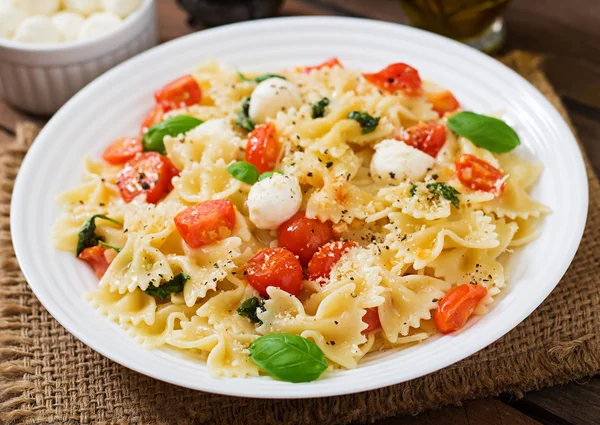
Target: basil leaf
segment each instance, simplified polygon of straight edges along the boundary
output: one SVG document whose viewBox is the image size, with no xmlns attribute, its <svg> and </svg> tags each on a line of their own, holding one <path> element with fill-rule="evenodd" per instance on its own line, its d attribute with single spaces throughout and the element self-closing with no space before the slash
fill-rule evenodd
<svg viewBox="0 0 600 425">
<path fill-rule="evenodd" d="M 460 204 L 460 202 L 457 196 L 461 192 L 459 192 L 453 187 L 447 184 L 442 182 L 438 183 L 430 183 L 426 185 L 427 189 L 432 193 L 436 195 L 441 196 L 446 199 L 450 201 L 453 206 L 458 209 Z"/>
<path fill-rule="evenodd" d="M 371 116 L 366 112 L 357 111 L 353 111 L 348 114 L 348 118 L 357 121 L 361 125 L 362 129 L 362 134 L 367 134 L 373 132 L 376 128 L 379 122 L 380 118 Z"/>
<path fill-rule="evenodd" d="M 227 169 L 227 170 L 232 176 L 241 181 L 251 185 L 255 183 L 259 180 L 259 173 L 256 167 L 248 162 L 243 161 L 239 161 L 231 164 Z"/>
<path fill-rule="evenodd" d="M 238 112 L 236 121 L 234 122 L 240 127 L 248 131 L 253 131 L 255 127 L 254 122 L 250 119 L 249 115 L 249 111 L 250 97 L 247 97 L 242 103 L 242 109 Z"/>
<path fill-rule="evenodd" d="M 313 105 L 312 108 L 312 117 L 313 119 L 322 117 L 325 115 L 325 111 L 326 107 L 330 104 L 330 100 L 326 97 L 324 97 Z"/>
<path fill-rule="evenodd" d="M 265 311 L 264 302 L 256 297 L 253 297 L 246 300 L 238 307 L 237 311 L 240 316 L 248 318 L 252 323 L 257 323 L 262 326 L 262 322 L 257 316 L 259 308 L 261 312 Z"/>
<path fill-rule="evenodd" d="M 503 121 L 495 118 L 466 111 L 452 116 L 448 121 L 448 127 L 460 136 L 464 137 L 472 142 L 476 145 L 495 153 L 503 153 L 508 152 L 520 145 L 520 139 L 517 133 L 508 125 Z"/>
<path fill-rule="evenodd" d="M 117 253 L 121 252 L 122 248 L 115 246 L 109 244 L 101 240 L 100 239 L 99 243 L 102 247 L 115 250 Z"/>
<path fill-rule="evenodd" d="M 269 74 L 271 73 L 264 74 L 255 78 L 250 79 L 246 77 L 239 71 L 237 71 L 237 74 L 241 80 L 242 81 L 246 81 L 259 83 L 266 80 L 270 78 L 278 78 L 286 80 L 287 79 L 283 76 L 276 74 Z"/>
<path fill-rule="evenodd" d="M 175 276 L 169 281 L 160 285 L 158 287 L 151 285 L 144 291 L 146 294 L 160 298 L 161 300 L 165 300 L 171 293 L 177 293 L 182 292 L 186 281 L 190 279 L 190 276 L 186 275 L 182 272 Z"/>
<path fill-rule="evenodd" d="M 158 123 L 151 127 L 144 135 L 142 140 L 144 151 L 153 151 L 166 156 L 166 152 L 163 140 L 165 136 L 170 136 L 174 137 L 187 132 L 203 123 L 203 121 L 193 117 L 185 115 L 180 115 Z"/>
<path fill-rule="evenodd" d="M 271 171 L 265 172 L 259 175 L 258 181 L 261 181 L 272 176 L 276 173 L 280 174 L 284 174 L 285 173 L 281 170 L 273 170 L 275 171 Z"/>
<path fill-rule="evenodd" d="M 78 241 L 76 249 L 76 255 L 78 256 L 84 249 L 98 245 L 102 238 L 96 234 L 96 227 L 95 220 L 98 218 L 106 220 L 118 225 L 122 225 L 123 224 L 116 220 L 101 214 L 96 214 L 86 221 L 78 233 Z"/>
<path fill-rule="evenodd" d="M 323 351 L 313 342 L 303 337 L 287 333 L 272 333 L 255 339 L 249 348 L 250 357 L 255 363 L 271 375 L 281 380 L 295 383 L 315 381 L 329 367 Z"/>
</svg>

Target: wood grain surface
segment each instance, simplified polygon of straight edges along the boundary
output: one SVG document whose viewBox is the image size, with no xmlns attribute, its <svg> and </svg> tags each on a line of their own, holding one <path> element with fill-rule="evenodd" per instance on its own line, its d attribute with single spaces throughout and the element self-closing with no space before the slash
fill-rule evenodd
<svg viewBox="0 0 600 425">
<path fill-rule="evenodd" d="M 600 0 L 514 0 L 506 12 L 508 39 L 504 50 L 521 49 L 538 52 L 544 56 L 545 71 L 564 101 L 576 129 L 597 172 L 600 172 Z M 600 374 L 588 381 L 550 388 L 530 393 L 519 399 L 508 393 L 494 399 L 468 401 L 458 407 L 448 407 L 411 417 L 399 417 L 375 422 L 379 425 L 600 425 Z M 307 15 L 333 15 L 363 17 L 407 24 L 407 20 L 397 0 L 287 0 L 280 13 L 284 16 Z M 166 41 L 203 28 L 189 29 L 185 13 L 175 5 L 175 0 L 157 0 L 161 41 Z M 8 141 L 14 134 L 17 122 L 27 120 L 43 125 L 47 119 L 24 114 L 0 102 L 0 145 Z"/>
</svg>

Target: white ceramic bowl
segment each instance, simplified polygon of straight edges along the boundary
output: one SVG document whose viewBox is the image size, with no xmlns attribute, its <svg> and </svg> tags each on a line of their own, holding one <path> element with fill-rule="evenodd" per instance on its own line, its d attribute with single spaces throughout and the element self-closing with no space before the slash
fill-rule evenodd
<svg viewBox="0 0 600 425">
<path fill-rule="evenodd" d="M 26 157 L 16 182 L 11 209 L 12 238 L 21 267 L 31 287 L 50 313 L 74 335 L 95 350 L 125 366 L 158 379 L 194 389 L 239 396 L 274 398 L 309 398 L 357 392 L 394 384 L 427 374 L 461 360 L 495 341 L 528 316 L 548 295 L 566 271 L 580 242 L 587 213 L 587 181 L 582 157 L 575 139 L 560 115 L 538 91 L 521 77 L 495 60 L 459 43 L 427 32 L 389 23 L 346 18 L 312 17 L 253 21 L 199 32 L 157 47 L 113 69 L 89 85 L 64 106 L 44 128 Z M 243 71 L 274 71 L 302 64 L 315 64 L 337 55 L 345 66 L 373 71 L 396 61 L 404 61 L 416 67 L 422 75 L 450 89 L 466 108 L 481 112 L 505 110 L 505 117 L 521 136 L 520 152 L 542 161 L 545 169 L 533 193 L 534 197 L 552 208 L 553 212 L 543 220 L 540 238 L 512 255 L 509 280 L 505 293 L 484 317 L 474 318 L 459 332 L 435 337 L 409 349 L 383 352 L 368 356 L 357 369 L 331 372 L 312 383 L 292 384 L 265 377 L 241 379 L 214 378 L 204 364 L 161 350 L 148 350 L 139 345 L 118 326 L 96 312 L 83 298 L 83 294 L 97 285 L 97 279 L 91 270 L 71 253 L 55 251 L 50 242 L 51 227 L 59 212 L 55 200 L 58 193 L 79 183 L 83 156 L 99 157 L 105 147 L 118 136 L 136 134 L 143 117 L 153 103 L 152 92 L 174 78 L 189 72 L 201 61 L 212 58 L 237 66 Z"/>
<path fill-rule="evenodd" d="M 144 0 L 143 4 L 134 12 L 115 30 L 96 38 L 84 41 L 49 44 L 28 44 L 0 38 L 0 97 L 12 105 L 27 112 L 43 115 L 49 115 L 55 112 L 76 93 L 87 84 L 109 69 L 129 58 L 156 45 L 158 36 L 154 0 Z"/>
</svg>

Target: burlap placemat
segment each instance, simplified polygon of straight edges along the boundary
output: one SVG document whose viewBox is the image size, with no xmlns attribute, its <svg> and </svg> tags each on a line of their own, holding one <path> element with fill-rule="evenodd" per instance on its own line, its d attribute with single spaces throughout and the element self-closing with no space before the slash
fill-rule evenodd
<svg viewBox="0 0 600 425">
<path fill-rule="evenodd" d="M 468 399 L 490 396 L 509 391 L 516 394 L 592 375 L 600 370 L 600 185 L 587 163 L 590 188 L 589 216 L 584 237 L 578 252 L 566 275 L 545 302 L 518 327 L 489 347 L 446 369 L 406 383 L 370 392 L 338 397 L 304 400 L 258 400 L 229 397 L 191 391 L 148 378 L 118 365 L 96 353 L 73 337 L 46 312 L 29 288 L 20 271 L 12 249 L 9 228 L 9 206 L 13 182 L 22 159 L 35 135 L 35 127 L 26 124 L 19 127 L 16 141 L 0 148 L 0 353 L 0 416 L 5 424 L 143 424 L 148 425 L 193 424 L 286 425 L 326 423 L 332 425 L 368 421 L 400 414 L 411 414 Z M 539 69 L 539 60 L 531 55 L 516 51 L 502 60 L 530 81 L 568 118 L 556 94 Z"/>
</svg>

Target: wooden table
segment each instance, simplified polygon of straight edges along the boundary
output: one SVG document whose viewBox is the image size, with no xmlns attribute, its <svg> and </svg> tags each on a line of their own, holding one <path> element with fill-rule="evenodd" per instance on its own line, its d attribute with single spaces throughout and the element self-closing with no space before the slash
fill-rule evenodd
<svg viewBox="0 0 600 425">
<path fill-rule="evenodd" d="M 545 57 L 545 70 L 564 102 L 597 172 L 600 172 L 600 0 L 516 0 L 506 13 L 509 36 L 504 50 L 523 49 L 542 53 Z M 460 407 L 450 407 L 424 413 L 415 417 L 401 417 L 378 421 L 375 425 L 540 425 L 600 425 L 600 374 L 586 381 L 529 393 L 519 400 L 508 393 L 493 399 L 469 401 Z M 408 23 L 397 0 L 287 0 L 281 11 L 281 15 L 332 15 L 364 17 L 400 23 Z M 161 41 L 166 41 L 194 31 L 187 26 L 185 14 L 175 6 L 175 0 L 158 0 Z M 25 115 L 0 102 L 0 143 L 14 136 L 16 123 L 24 119 L 43 124 L 46 119 Z"/>
</svg>

